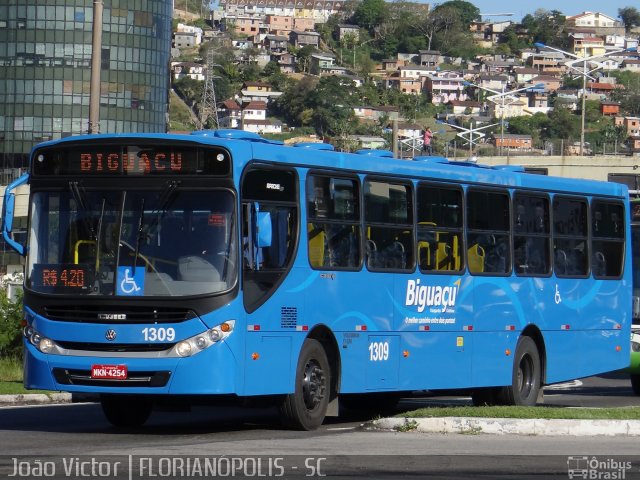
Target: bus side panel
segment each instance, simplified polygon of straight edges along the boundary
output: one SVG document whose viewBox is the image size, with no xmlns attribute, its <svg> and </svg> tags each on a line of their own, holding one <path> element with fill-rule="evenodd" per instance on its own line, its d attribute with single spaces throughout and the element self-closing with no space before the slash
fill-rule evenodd
<svg viewBox="0 0 640 480">
<path fill-rule="evenodd" d="M 628 337 L 622 330 L 583 330 L 579 331 L 544 331 L 547 350 L 547 383 L 553 383 L 600 374 L 625 368 L 629 363 Z"/>
<path fill-rule="evenodd" d="M 541 286 L 531 279 L 508 277 L 473 277 L 474 293 L 474 309 L 473 330 L 475 338 L 471 386 L 478 387 L 508 385 L 512 382 L 513 361 L 517 342 L 520 334 L 529 323 L 539 325 L 542 320 L 538 310 L 524 309 L 523 305 L 540 304 Z"/>
<path fill-rule="evenodd" d="M 394 275 L 370 273 L 366 271 L 358 272 L 334 271 L 327 272 L 315 270 L 310 272 L 306 278 L 293 291 L 304 291 L 305 305 L 305 322 L 310 329 L 319 324 L 327 325 L 336 336 L 341 356 L 341 392 L 346 393 L 362 391 L 395 388 L 398 381 L 398 365 L 392 366 L 399 354 L 399 341 L 387 338 L 368 339 L 370 335 L 386 337 L 385 332 L 392 331 L 393 316 L 391 292 L 393 287 Z M 375 357 L 374 348 L 382 349 Z M 372 354 L 377 360 L 371 360 Z"/>
<path fill-rule="evenodd" d="M 409 390 L 464 388 L 469 386 L 470 368 L 470 360 L 473 350 L 473 335 L 469 332 L 422 331 L 424 332 L 405 332 L 402 339 L 402 353 L 406 352 L 407 356 L 401 359 L 400 378 L 400 390 Z"/>
<path fill-rule="evenodd" d="M 512 332 L 478 331 L 473 333 L 474 339 L 474 350 L 472 372 L 472 387 L 479 387 L 496 386 L 509 385 L 511 383 L 515 348 L 518 337 L 518 332 Z"/>
<path fill-rule="evenodd" d="M 266 334 L 258 332 L 247 332 L 244 392 L 245 395 L 255 395 L 285 393 L 291 393 L 293 384 L 292 377 L 295 377 L 295 369 L 292 365 L 292 339 L 290 335 Z"/>
<path fill-rule="evenodd" d="M 555 383 L 577 378 L 574 373 L 576 369 L 575 364 L 579 362 L 575 353 L 578 346 L 575 332 L 564 330 L 548 330 L 543 332 L 547 359 L 546 366 L 546 384 Z"/>
<path fill-rule="evenodd" d="M 576 371 L 572 372 L 576 378 L 585 377 L 604 372 L 619 370 L 629 366 L 629 337 L 618 330 L 589 330 L 585 331 L 576 332 L 578 353 L 578 361 L 575 363 Z"/>
<path fill-rule="evenodd" d="M 368 332 L 340 332 L 336 334 L 340 350 L 341 362 L 342 366 L 341 373 L 341 382 L 340 393 L 357 393 L 366 391 L 366 381 L 364 373 L 367 369 L 368 357 Z"/>
</svg>

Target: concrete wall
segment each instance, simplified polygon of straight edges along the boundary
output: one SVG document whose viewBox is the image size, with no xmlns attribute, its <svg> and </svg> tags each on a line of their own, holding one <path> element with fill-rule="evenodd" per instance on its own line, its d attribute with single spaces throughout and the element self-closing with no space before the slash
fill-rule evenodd
<svg viewBox="0 0 640 480">
<path fill-rule="evenodd" d="M 550 176 L 591 179 L 607 181 L 609 173 L 640 174 L 640 156 L 610 156 L 554 156 L 478 157 L 478 163 L 490 165 L 520 165 L 527 167 L 546 168 Z"/>
</svg>

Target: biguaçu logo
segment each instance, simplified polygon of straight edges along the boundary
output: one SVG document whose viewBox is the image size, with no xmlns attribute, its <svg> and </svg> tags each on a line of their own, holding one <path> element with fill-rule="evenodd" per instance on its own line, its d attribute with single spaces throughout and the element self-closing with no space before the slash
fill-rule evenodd
<svg viewBox="0 0 640 480">
<path fill-rule="evenodd" d="M 431 307 L 440 308 L 443 313 L 450 307 L 455 307 L 456 298 L 460 284 L 460 280 L 455 281 L 453 286 L 429 285 L 420 285 L 420 279 L 408 280 L 407 283 L 405 306 L 417 306 L 419 313 L 423 312 L 426 307 Z"/>
</svg>

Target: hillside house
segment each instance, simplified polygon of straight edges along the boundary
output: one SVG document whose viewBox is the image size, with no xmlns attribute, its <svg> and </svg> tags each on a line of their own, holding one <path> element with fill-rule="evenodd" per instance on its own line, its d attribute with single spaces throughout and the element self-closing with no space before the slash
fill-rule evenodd
<svg viewBox="0 0 640 480">
<path fill-rule="evenodd" d="M 173 74 L 173 80 L 179 80 L 183 78 L 188 77 L 194 80 L 203 81 L 205 80 L 206 65 L 190 62 L 172 62 L 171 67 Z"/>
<path fill-rule="evenodd" d="M 236 129 L 240 126 L 242 118 L 242 109 L 234 99 L 227 99 L 218 107 L 218 115 L 220 128 L 227 128 Z"/>
<path fill-rule="evenodd" d="M 640 136 L 640 117 L 615 117 L 614 122 L 615 126 L 622 126 L 626 132 L 628 136 Z"/>
<path fill-rule="evenodd" d="M 315 53 L 310 56 L 309 70 L 311 74 L 316 75 L 320 75 L 329 71 L 335 66 L 335 62 L 336 58 L 334 54 L 328 53 Z"/>
<path fill-rule="evenodd" d="M 270 34 L 276 35 L 280 36 L 287 35 L 294 29 L 294 16 L 274 15 L 267 15 L 265 20 L 265 24 Z"/>
<path fill-rule="evenodd" d="M 537 69 L 525 67 L 520 67 L 518 68 L 514 68 L 512 72 L 515 78 L 515 81 L 518 86 L 523 86 L 531 82 L 533 78 L 539 75 L 540 73 Z"/>
<path fill-rule="evenodd" d="M 600 111 L 602 115 L 607 116 L 617 116 L 620 112 L 620 103 L 616 102 L 608 101 L 602 101 L 600 105 Z"/>
<path fill-rule="evenodd" d="M 297 48 L 301 48 L 305 46 L 310 45 L 318 48 L 319 46 L 320 35 L 316 32 L 298 31 L 292 31 L 289 35 L 289 43 Z"/>
<path fill-rule="evenodd" d="M 431 98 L 432 103 L 437 104 L 444 104 L 454 100 L 467 100 L 467 95 L 465 92 L 465 79 L 454 72 L 445 72 L 438 75 L 431 75 L 426 77 L 425 91 Z"/>
<path fill-rule="evenodd" d="M 283 92 L 274 91 L 270 84 L 262 82 L 256 82 L 248 81 L 243 83 L 240 93 L 241 95 L 241 100 L 243 103 L 254 102 L 264 102 L 266 104 L 272 100 L 281 96 Z"/>
<path fill-rule="evenodd" d="M 359 40 L 359 36 L 360 30 L 358 25 L 339 24 L 337 27 L 338 31 L 338 40 L 342 41 L 349 36 L 352 36 L 355 40 Z"/>
<path fill-rule="evenodd" d="M 570 48 L 574 54 L 580 57 L 588 57 L 605 54 L 606 52 L 605 46 L 603 38 L 592 36 L 588 36 L 582 37 L 574 36 L 570 38 Z"/>
<path fill-rule="evenodd" d="M 626 59 L 622 61 L 620 66 L 622 70 L 624 70 L 638 73 L 639 71 L 640 73 L 640 60 L 636 59 Z"/>
<path fill-rule="evenodd" d="M 482 104 L 478 102 L 469 100 L 452 100 L 448 102 L 448 112 L 454 115 L 475 115 L 479 114 L 482 110 Z"/>
<path fill-rule="evenodd" d="M 287 51 L 288 45 L 288 37 L 284 36 L 276 35 L 267 35 L 264 40 L 264 45 L 267 51 L 271 53 L 283 53 Z"/>
<path fill-rule="evenodd" d="M 440 51 L 434 50 L 418 50 L 419 60 L 419 65 L 425 67 L 429 67 L 433 70 L 444 61 Z"/>
</svg>

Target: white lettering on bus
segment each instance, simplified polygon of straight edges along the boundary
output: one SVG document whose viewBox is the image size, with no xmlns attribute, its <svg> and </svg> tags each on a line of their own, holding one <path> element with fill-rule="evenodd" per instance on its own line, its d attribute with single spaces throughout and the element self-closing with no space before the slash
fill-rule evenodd
<svg viewBox="0 0 640 480">
<path fill-rule="evenodd" d="M 460 283 L 460 279 L 454 282 L 453 286 L 430 286 L 420 285 L 420 279 L 408 280 L 407 284 L 405 306 L 417 306 L 419 313 L 423 312 L 427 306 L 432 307 L 440 307 L 445 310 L 449 307 L 455 306 L 456 298 Z"/>
</svg>

